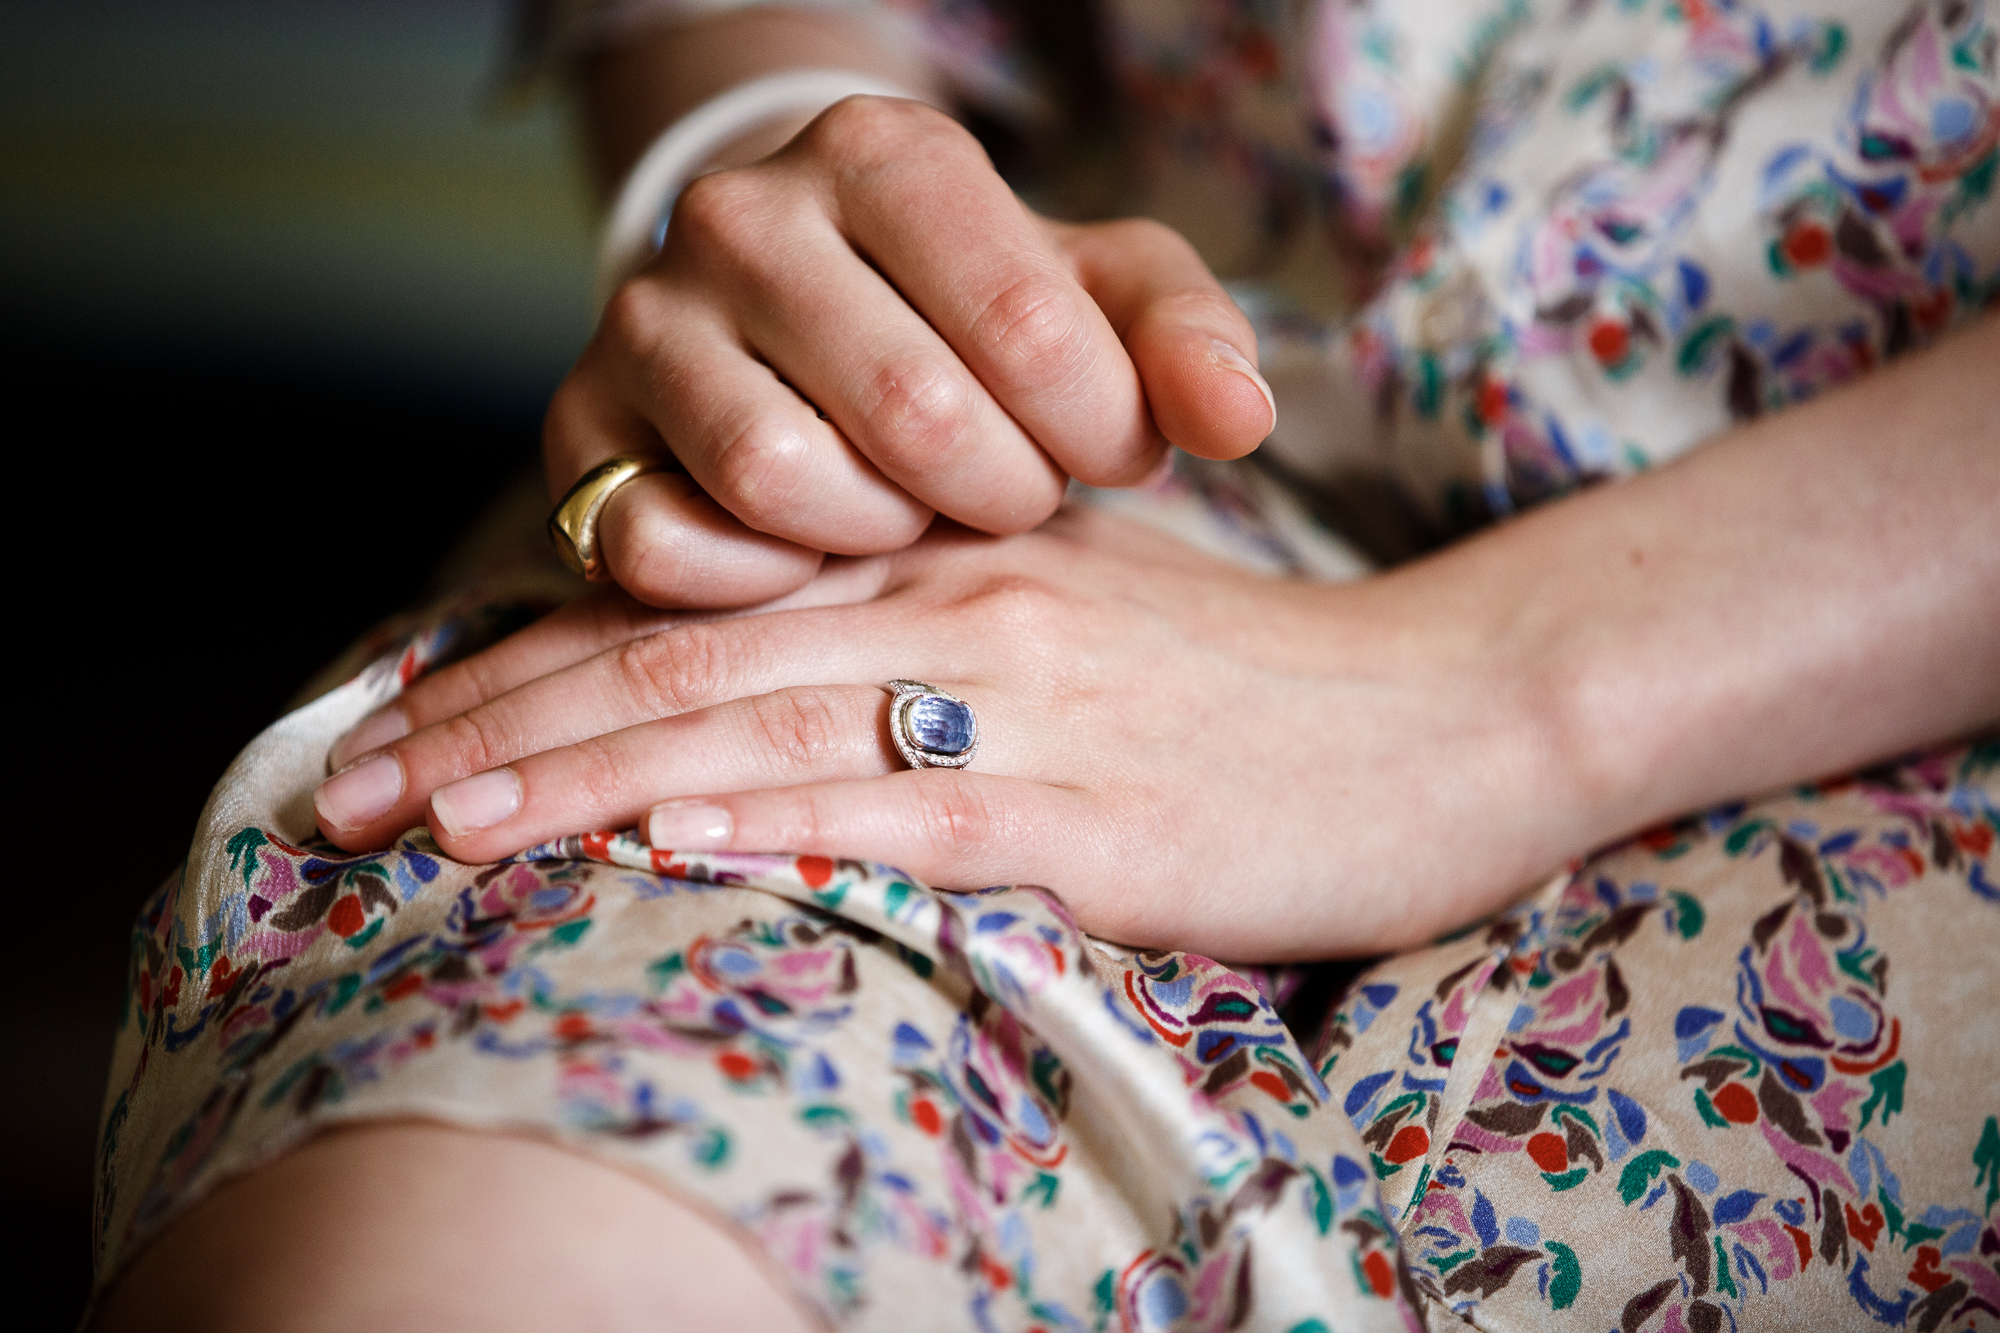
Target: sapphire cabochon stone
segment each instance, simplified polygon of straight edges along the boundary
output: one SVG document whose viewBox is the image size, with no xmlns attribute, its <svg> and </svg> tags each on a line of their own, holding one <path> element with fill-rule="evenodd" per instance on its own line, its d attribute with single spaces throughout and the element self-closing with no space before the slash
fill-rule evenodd
<svg viewBox="0 0 2000 1333">
<path fill-rule="evenodd" d="M 963 703 L 936 696 L 928 695 L 916 699 L 910 706 L 907 716 L 907 732 L 919 747 L 931 753 L 946 755 L 960 754 L 971 746 L 973 738 L 973 718 L 970 708 Z"/>
</svg>

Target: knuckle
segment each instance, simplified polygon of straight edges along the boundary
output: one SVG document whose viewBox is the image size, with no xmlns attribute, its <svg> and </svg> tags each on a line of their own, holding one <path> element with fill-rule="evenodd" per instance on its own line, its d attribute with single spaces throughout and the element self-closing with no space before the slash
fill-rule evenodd
<svg viewBox="0 0 2000 1333">
<path fill-rule="evenodd" d="M 999 631 L 1004 641 L 1046 643 L 1054 631 L 1070 622 L 1066 599 L 1055 587 L 1035 577 L 1019 574 L 995 576 L 971 596 L 965 609 L 977 623 Z"/>
<path fill-rule="evenodd" d="M 1173 227 L 1152 218 L 1134 217 L 1113 220 L 1098 225 L 1107 248 L 1122 253 L 1162 261 L 1199 260 L 1199 254 L 1188 240 Z"/>
<path fill-rule="evenodd" d="M 614 661 L 617 674 L 630 698 L 651 717 L 665 717 L 685 713 L 713 701 L 723 687 L 729 671 L 729 657 L 721 636 L 708 625 L 692 625 L 648 636 L 618 647 Z"/>
<path fill-rule="evenodd" d="M 951 864 L 985 846 L 993 836 L 996 818 L 978 784 L 933 781 L 924 783 L 917 816 L 922 836 L 943 863 Z"/>
<path fill-rule="evenodd" d="M 857 164 L 886 163 L 909 152 L 913 140 L 945 142 L 967 137 L 954 121 L 922 103 L 907 99 L 855 94 L 832 105 L 815 120 L 809 132 L 820 142 L 844 159 Z"/>
<path fill-rule="evenodd" d="M 781 845 L 802 850 L 824 850 L 838 845 L 842 823 L 838 807 L 821 788 L 801 785 L 776 794 L 775 824 L 781 831 L 778 840 Z"/>
<path fill-rule="evenodd" d="M 439 723 L 446 750 L 457 768 L 466 773 L 475 773 L 499 766 L 514 757 L 504 732 L 487 709 L 475 708 Z"/>
<path fill-rule="evenodd" d="M 1089 342 L 1082 327 L 1079 310 L 1070 286 L 1051 272 L 1033 272 L 1017 278 L 988 301 L 973 323 L 972 338 L 1026 378 L 1043 383 L 1069 384 L 1087 369 Z"/>
<path fill-rule="evenodd" d="M 1157 297 L 1146 312 L 1147 318 L 1170 325 L 1204 327 L 1216 333 L 1234 331 L 1243 336 L 1253 337 L 1248 321 L 1232 300 L 1220 290 L 1186 289 Z"/>
<path fill-rule="evenodd" d="M 612 798 L 636 789 L 637 773 L 633 756 L 607 736 L 594 736 L 577 741 L 571 748 L 574 764 L 572 773 L 573 789 L 587 797 Z"/>
<path fill-rule="evenodd" d="M 902 119 L 890 99 L 866 95 L 855 95 L 844 98 L 828 107 L 813 123 L 817 133 L 839 141 L 862 140 L 893 132 Z"/>
<path fill-rule="evenodd" d="M 687 242 L 703 249 L 729 244 L 742 230 L 755 193 L 754 183 L 747 172 L 733 170 L 707 172 L 687 182 L 675 201 L 668 230 L 674 243 Z"/>
<path fill-rule="evenodd" d="M 628 356 L 641 361 L 652 361 L 661 347 L 667 324 L 662 297 L 656 285 L 642 276 L 626 282 L 612 295 L 600 318 L 598 339 Z M 571 394 L 572 410 L 581 418 L 587 390 L 579 383 Z M 567 388 L 575 381 L 573 376 L 563 387 Z"/>
<path fill-rule="evenodd" d="M 717 499 L 751 525 L 760 528 L 796 517 L 793 503 L 810 473 L 810 442 L 799 432 L 782 421 L 760 414 L 730 435 L 712 460 L 712 483 Z"/>
<path fill-rule="evenodd" d="M 413 726 L 422 725 L 421 717 L 438 715 L 452 707 L 452 701 L 460 701 L 454 711 L 459 712 L 488 703 L 507 689 L 487 654 L 482 653 L 448 666 L 417 682 L 403 693 L 400 703 Z"/>
<path fill-rule="evenodd" d="M 864 418 L 870 441 L 892 466 L 929 467 L 952 455 L 974 425 L 975 413 L 971 387 L 964 377 L 930 359 L 919 358 L 883 367 L 874 378 L 874 401 Z"/>
<path fill-rule="evenodd" d="M 639 505 L 622 493 L 605 510 L 600 520 L 600 545 L 606 564 L 618 585 L 638 598 L 665 605 L 687 590 L 690 568 L 687 537 L 671 514 L 654 505 Z M 649 640 L 639 637 L 624 646 L 633 650 Z"/>
<path fill-rule="evenodd" d="M 811 771 L 822 767 L 825 760 L 841 751 L 846 730 L 825 697 L 813 690 L 787 690 L 750 699 L 750 713 L 758 741 L 787 765 Z"/>
</svg>

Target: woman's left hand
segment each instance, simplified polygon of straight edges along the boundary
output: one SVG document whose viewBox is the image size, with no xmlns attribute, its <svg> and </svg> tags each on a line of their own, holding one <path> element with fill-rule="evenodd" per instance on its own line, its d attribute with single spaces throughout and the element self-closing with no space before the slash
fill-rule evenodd
<svg viewBox="0 0 2000 1333">
<path fill-rule="evenodd" d="M 2000 493 L 2000 316 L 1989 316 L 1931 349 L 1639 477 L 1572 498 L 1375 578 L 1330 588 L 1259 578 L 1212 562 L 1168 538 L 1092 510 L 1068 510 L 1036 532 L 1001 540 L 942 530 L 893 555 L 830 562 L 813 582 L 755 614 L 698 621 L 611 597 L 585 602 L 421 683 L 335 747 L 336 762 L 382 746 L 318 790 L 321 827 L 348 849 L 379 847 L 426 817 L 446 851 L 466 861 L 490 860 L 564 833 L 645 822 L 656 843 L 884 860 L 942 887 L 1032 882 L 1060 891 L 1086 929 L 1112 939 L 1264 961 L 1393 948 L 1476 918 L 1568 857 L 1661 818 L 1964 734 L 2000 716 L 2000 549 L 1990 536 Z M 887 679 L 913 677 L 964 697 L 983 737 L 974 769 L 905 771 L 887 738 Z"/>
<path fill-rule="evenodd" d="M 1536 822 L 1546 785 L 1526 717 L 1495 685 L 1510 675 L 1465 634 L 1418 632 L 1385 616 L 1377 585 L 1315 586 L 1246 575 L 1133 523 L 1079 508 L 1032 534 L 996 540 L 948 528 L 895 555 L 832 562 L 815 583 L 761 613 L 714 619 L 661 616 L 613 592 L 549 619 L 489 651 L 420 682 L 336 749 L 336 759 L 409 731 L 326 782 L 316 795 L 321 828 L 344 848 L 375 848 L 426 819 L 447 854 L 480 863 L 574 831 L 641 825 L 654 845 L 682 850 L 786 851 L 885 861 L 940 887 L 1034 882 L 1060 892 L 1087 930 L 1122 941 L 1265 959 L 1380 949 L 1411 943 L 1490 908 L 1562 856 L 1564 835 Z M 888 737 L 889 679 L 918 678 L 963 698 L 976 712 L 981 742 L 971 769 L 908 771 Z"/>
</svg>

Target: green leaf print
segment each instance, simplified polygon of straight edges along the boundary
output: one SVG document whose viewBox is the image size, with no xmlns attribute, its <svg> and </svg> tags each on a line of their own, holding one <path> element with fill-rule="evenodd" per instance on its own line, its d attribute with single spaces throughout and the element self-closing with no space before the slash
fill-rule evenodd
<svg viewBox="0 0 2000 1333">
<path fill-rule="evenodd" d="M 691 1147 L 691 1154 L 697 1163 L 709 1169 L 718 1169 L 726 1163 L 730 1154 L 731 1146 L 728 1135 L 719 1126 L 710 1126 Z"/>
<path fill-rule="evenodd" d="M 1669 891 L 1669 898 L 1674 906 L 1674 925 L 1681 938 L 1690 940 L 1699 936 L 1705 924 L 1705 913 L 1699 901 L 1689 894 L 1679 890 Z"/>
<path fill-rule="evenodd" d="M 853 1116 L 844 1108 L 831 1104 L 814 1104 L 802 1108 L 798 1113 L 801 1122 L 812 1128 L 834 1127 L 852 1125 Z"/>
<path fill-rule="evenodd" d="M 239 870 L 239 857 L 241 861 L 240 870 L 246 888 L 250 886 L 252 878 L 260 864 L 255 854 L 256 849 L 269 844 L 268 840 L 261 830 L 254 827 L 245 827 L 229 839 L 226 845 L 232 871 Z"/>
<path fill-rule="evenodd" d="M 1473 1258 L 1477 1252 L 1472 1249 L 1466 1249 L 1441 1257 L 1433 1257 L 1428 1261 L 1441 1274 L 1448 1274 L 1459 1265 Z"/>
<path fill-rule="evenodd" d="M 1835 954 L 1836 961 L 1841 970 L 1873 989 L 1880 990 L 1879 979 L 1868 965 L 1877 952 L 1872 946 L 1854 951 L 1842 951 Z"/>
<path fill-rule="evenodd" d="M 1703 370 L 1712 348 L 1729 337 L 1734 331 L 1733 317 L 1718 314 L 1706 320 L 1691 330 L 1680 346 L 1677 359 L 1678 371 L 1685 376 L 1691 376 Z M 1747 830 L 1762 826 L 1764 821 L 1754 821 L 1750 824 L 1732 834 L 1727 849 L 1733 854 L 1739 850 L 1738 838 L 1745 840 L 1751 835 Z"/>
<path fill-rule="evenodd" d="M 330 1016 L 337 1014 L 355 997 L 361 986 L 361 975 L 357 972 L 351 972 L 341 976 L 335 984 L 331 995 L 325 1004 L 324 1013 Z"/>
<path fill-rule="evenodd" d="M 1770 827 L 1769 820 L 1755 819 L 1740 825 L 1729 833 L 1724 842 L 1724 848 L 1727 854 L 1734 856 L 1742 854 L 1747 846 L 1761 833 Z"/>
<path fill-rule="evenodd" d="M 1679 1159 L 1667 1151 L 1655 1149 L 1640 1154 L 1627 1164 L 1621 1175 L 1619 1188 L 1622 1201 L 1628 1206 L 1644 1195 L 1653 1178 L 1662 1170 L 1676 1168 L 1681 1165 Z"/>
<path fill-rule="evenodd" d="M 1568 1190 L 1583 1182 L 1589 1175 L 1590 1170 L 1589 1166 L 1580 1166 L 1561 1174 L 1543 1173 L 1544 1179 L 1554 1191 L 1560 1192 Z"/>
<path fill-rule="evenodd" d="M 1984 1210 L 1989 1216 L 1995 1204 L 2000 1198 L 2000 1117 L 1988 1116 L 1979 1142 L 1973 1154 L 1973 1161 L 1978 1170 L 1974 1184 L 1985 1184 L 1987 1188 Z"/>
<path fill-rule="evenodd" d="M 1304 1168 L 1312 1186 L 1311 1203 L 1313 1220 L 1319 1235 L 1324 1236 L 1329 1232 L 1333 1216 L 1333 1197 L 1324 1179 L 1311 1165 Z"/>
<path fill-rule="evenodd" d="M 1572 1305 L 1580 1292 L 1582 1277 L 1580 1262 L 1572 1248 L 1560 1242 L 1548 1241 L 1543 1246 L 1552 1254 L 1552 1267 L 1548 1293 L 1553 1310 L 1564 1310 Z"/>
<path fill-rule="evenodd" d="M 902 908 L 915 894 L 913 886 L 906 882 L 898 880 L 890 883 L 884 891 L 883 910 L 885 916 L 893 920 Z"/>
<path fill-rule="evenodd" d="M 1884 1186 L 1878 1186 L 1878 1201 L 1884 1214 L 1889 1234 L 1893 1237 L 1903 1234 L 1905 1220 L 1901 1209 L 1889 1196 Z"/>
<path fill-rule="evenodd" d="M 1869 1079 L 1874 1092 L 1862 1106 L 1861 1129 L 1867 1129 L 1876 1108 L 1880 1106 L 1882 1110 L 1882 1124 L 1886 1127 L 1891 1115 L 1902 1112 L 1907 1069 L 1904 1061 L 1899 1061 L 1871 1075 Z"/>
<path fill-rule="evenodd" d="M 574 945 L 588 930 L 592 923 L 590 918 L 586 917 L 569 922 L 550 931 L 548 938 L 553 945 L 560 948 Z"/>
<path fill-rule="evenodd" d="M 1601 1131 L 1593 1117 L 1586 1111 L 1581 1108 L 1559 1103 L 1554 1109 L 1552 1116 L 1552 1122 L 1559 1123 L 1566 1120 L 1575 1120 L 1587 1128 L 1593 1137 L 1602 1137 Z"/>
<path fill-rule="evenodd" d="M 671 985 L 675 978 L 687 971 L 682 953 L 676 951 L 649 964 L 645 971 L 649 984 L 655 993 L 663 992 Z"/>
<path fill-rule="evenodd" d="M 1425 418 L 1437 417 L 1445 392 L 1443 374 L 1437 358 L 1429 352 L 1422 352 L 1417 359 L 1417 381 L 1413 395 L 1413 407 L 1418 416 Z"/>
</svg>

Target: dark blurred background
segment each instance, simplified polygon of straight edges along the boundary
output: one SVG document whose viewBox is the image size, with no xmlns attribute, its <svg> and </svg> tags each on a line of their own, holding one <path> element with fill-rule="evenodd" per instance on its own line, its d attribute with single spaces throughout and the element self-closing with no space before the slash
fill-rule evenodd
<svg viewBox="0 0 2000 1333">
<path fill-rule="evenodd" d="M 139 900 L 178 865 L 203 800 L 229 760 L 342 645 L 420 590 L 430 569 L 510 475 L 533 459 L 543 404 L 587 335 L 592 221 L 558 106 L 548 100 L 507 111 L 496 94 L 507 16 L 499 0 L 125 0 L 28 4 L 0 2 L 0 368 L 22 608 L 12 617 L 12 656 L 29 667 L 10 692 L 25 805 L 14 809 L 14 940 L 0 973 L 8 1032 L 0 1144 L 10 1328 L 72 1326 L 88 1286 L 89 1177 L 109 1043 L 122 991 L 127 924 Z"/>
</svg>

